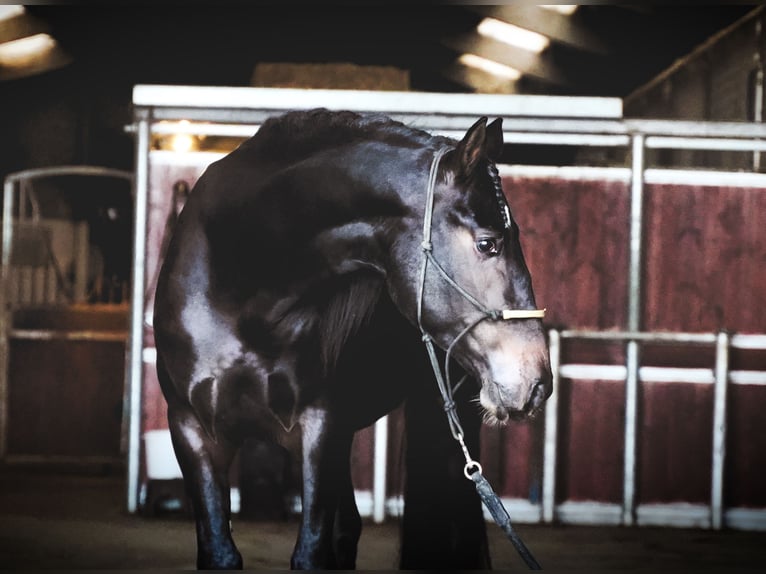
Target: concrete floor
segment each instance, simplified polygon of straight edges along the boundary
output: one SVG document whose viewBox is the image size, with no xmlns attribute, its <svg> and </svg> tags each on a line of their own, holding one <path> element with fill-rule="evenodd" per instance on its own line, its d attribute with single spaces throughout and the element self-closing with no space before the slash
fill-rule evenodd
<svg viewBox="0 0 766 574">
<path fill-rule="evenodd" d="M 0 468 L 0 568 L 8 569 L 193 569 L 196 554 L 193 522 L 183 518 L 148 518 L 130 515 L 124 510 L 125 484 L 122 476 L 46 472 Z M 570 570 L 605 571 L 622 570 L 673 571 L 699 569 L 727 572 L 746 570 L 766 572 L 766 533 L 645 528 L 545 526 L 519 524 L 518 532 L 546 570 Z M 257 523 L 234 519 L 234 533 L 247 569 L 287 569 L 298 523 Z M 360 544 L 358 569 L 395 569 L 397 564 L 398 524 L 393 520 L 383 525 L 366 524 Z M 490 523 L 489 528 L 493 560 L 496 569 L 527 570 L 499 528 Z"/>
</svg>

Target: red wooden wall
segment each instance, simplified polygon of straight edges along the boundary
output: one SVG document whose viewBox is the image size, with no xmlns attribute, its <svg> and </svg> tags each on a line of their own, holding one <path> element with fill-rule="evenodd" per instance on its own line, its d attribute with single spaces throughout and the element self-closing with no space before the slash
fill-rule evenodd
<svg viewBox="0 0 766 574">
<path fill-rule="evenodd" d="M 766 189 L 743 188 L 714 185 L 651 185 L 645 186 L 642 330 L 712 332 L 722 329 L 742 333 L 763 333 L 766 326 L 766 307 L 761 303 L 766 287 L 766 233 L 762 218 L 766 210 Z M 504 187 L 522 232 L 522 239 L 540 307 L 548 307 L 547 323 L 571 328 L 626 329 L 629 211 L 629 182 L 511 176 L 504 178 Z M 641 383 L 639 393 L 638 502 L 709 502 L 712 453 L 713 388 L 709 384 Z M 606 381 L 563 380 L 560 397 L 561 409 L 557 500 L 622 501 L 624 384 Z M 766 425 L 761 416 L 766 390 L 759 386 L 732 385 L 730 390 L 726 480 L 726 505 L 765 506 L 761 472 L 766 471 Z M 643 346 L 642 365 L 713 368 L 714 358 L 712 348 Z M 561 362 L 609 364 L 625 364 L 621 345 L 567 342 Z M 731 369 L 766 370 L 766 353 L 734 350 L 731 357 Z"/>
</svg>

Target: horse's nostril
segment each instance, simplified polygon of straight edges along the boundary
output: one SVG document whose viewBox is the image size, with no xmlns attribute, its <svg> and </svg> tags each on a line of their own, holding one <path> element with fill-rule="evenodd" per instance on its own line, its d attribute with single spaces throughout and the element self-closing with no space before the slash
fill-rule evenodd
<svg viewBox="0 0 766 574">
<path fill-rule="evenodd" d="M 533 410 L 540 406 L 547 398 L 550 393 L 545 379 L 537 378 L 532 389 L 526 408 L 527 412 Z"/>
</svg>

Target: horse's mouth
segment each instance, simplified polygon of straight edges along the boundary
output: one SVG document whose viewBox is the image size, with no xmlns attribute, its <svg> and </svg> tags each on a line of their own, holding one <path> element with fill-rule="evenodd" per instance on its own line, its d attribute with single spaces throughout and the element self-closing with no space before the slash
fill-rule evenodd
<svg viewBox="0 0 766 574">
<path fill-rule="evenodd" d="M 542 410 L 538 407 L 528 411 L 524 410 L 513 409 L 503 405 L 492 405 L 490 406 L 482 405 L 484 410 L 483 419 L 485 424 L 492 426 L 504 426 L 511 422 L 519 422 L 529 418 L 533 418 Z"/>
<path fill-rule="evenodd" d="M 528 399 L 521 408 L 515 408 L 504 401 L 499 383 L 491 382 L 490 387 L 494 387 L 495 392 L 487 391 L 487 386 L 483 386 L 479 396 L 479 401 L 484 411 L 484 422 L 491 425 L 506 425 L 510 421 L 516 422 L 535 417 L 543 408 L 545 401 L 550 394 L 542 383 L 535 385 Z"/>
</svg>

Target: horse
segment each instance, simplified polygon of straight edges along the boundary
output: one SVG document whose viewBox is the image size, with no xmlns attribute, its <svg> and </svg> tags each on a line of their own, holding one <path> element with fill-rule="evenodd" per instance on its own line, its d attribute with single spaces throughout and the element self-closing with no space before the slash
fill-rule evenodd
<svg viewBox="0 0 766 574">
<path fill-rule="evenodd" d="M 465 477 L 460 448 L 453 442 L 444 402 L 429 370 L 435 360 L 446 362 L 447 410 L 460 417 L 466 448 L 476 450 L 481 422 L 500 424 L 537 413 L 552 390 L 547 342 L 516 225 L 506 201 L 496 166 L 503 147 L 502 120 L 480 117 L 459 141 L 413 128 L 382 115 L 319 109 L 289 112 L 266 120 L 253 136 L 205 170 L 189 194 L 169 242 L 156 287 L 154 321 L 158 377 L 166 402 L 171 436 L 195 516 L 198 569 L 242 568 L 242 559 L 232 537 L 228 471 L 236 452 L 246 438 L 296 444 L 302 473 L 302 513 L 290 565 L 294 569 L 355 569 L 361 525 L 349 469 L 353 434 L 404 403 L 406 444 L 403 512 L 399 561 L 402 568 L 487 568 L 491 565 L 480 499 Z M 452 387 L 451 374 L 464 375 L 465 384 Z"/>
</svg>

